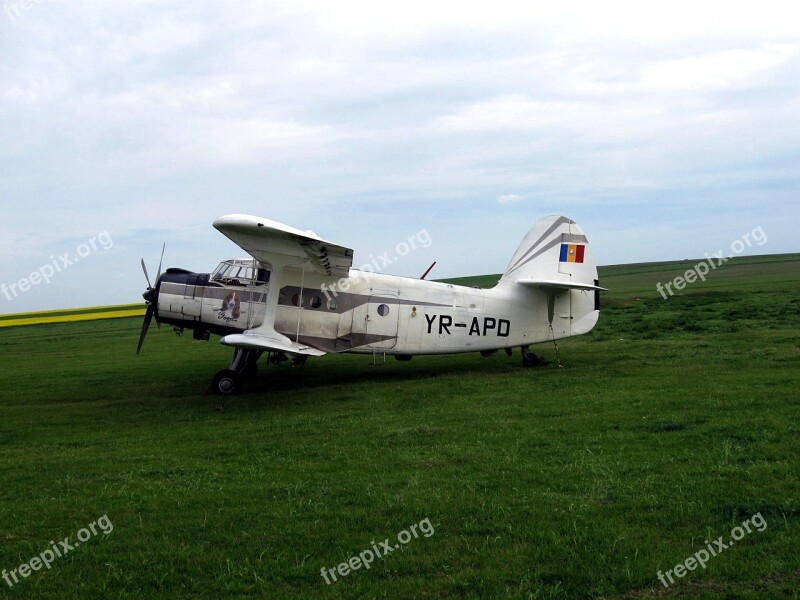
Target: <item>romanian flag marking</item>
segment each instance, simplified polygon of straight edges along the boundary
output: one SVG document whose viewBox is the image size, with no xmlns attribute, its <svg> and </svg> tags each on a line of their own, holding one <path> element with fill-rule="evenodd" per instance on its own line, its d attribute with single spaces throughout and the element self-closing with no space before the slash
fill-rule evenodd
<svg viewBox="0 0 800 600">
<path fill-rule="evenodd" d="M 583 263 L 584 261 L 585 245 L 577 244 L 568 244 L 564 243 L 561 245 L 560 258 L 560 262 L 577 263 Z"/>
</svg>

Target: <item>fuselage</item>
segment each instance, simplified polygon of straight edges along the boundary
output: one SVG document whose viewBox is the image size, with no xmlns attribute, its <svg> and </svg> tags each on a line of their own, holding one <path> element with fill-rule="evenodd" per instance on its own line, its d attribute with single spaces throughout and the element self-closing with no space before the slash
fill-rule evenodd
<svg viewBox="0 0 800 600">
<path fill-rule="evenodd" d="M 314 272 L 287 269 L 284 273 L 275 320 L 275 330 L 296 342 L 309 345 L 326 352 L 383 353 L 404 356 L 499 350 L 582 334 L 591 330 L 599 315 L 596 294 L 577 290 L 563 290 L 548 301 L 548 295 L 538 289 L 502 282 L 490 290 L 349 269 L 349 277 L 335 281 Z M 260 327 L 264 318 L 269 281 L 269 271 L 250 260 L 249 277 L 220 277 L 215 274 L 199 274 L 171 268 L 158 281 L 155 314 L 158 321 L 193 330 L 196 338 L 207 339 L 209 334 L 226 335 Z M 237 265 L 246 265 L 249 261 L 235 261 Z"/>
</svg>

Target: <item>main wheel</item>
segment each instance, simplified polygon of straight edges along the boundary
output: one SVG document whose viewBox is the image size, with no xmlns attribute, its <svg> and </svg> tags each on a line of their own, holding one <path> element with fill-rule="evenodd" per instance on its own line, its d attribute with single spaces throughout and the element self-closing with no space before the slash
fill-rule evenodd
<svg viewBox="0 0 800 600">
<path fill-rule="evenodd" d="M 242 379 L 241 375 L 230 369 L 225 369 L 216 373 L 212 381 L 212 390 L 214 394 L 222 396 L 232 395 L 238 393 L 241 389 Z"/>
</svg>

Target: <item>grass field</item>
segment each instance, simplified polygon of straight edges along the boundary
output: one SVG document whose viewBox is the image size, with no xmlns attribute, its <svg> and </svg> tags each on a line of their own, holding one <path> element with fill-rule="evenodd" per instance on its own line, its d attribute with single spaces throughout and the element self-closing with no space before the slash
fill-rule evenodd
<svg viewBox="0 0 800 600">
<path fill-rule="evenodd" d="M 373 367 L 365 357 L 342 355 L 309 361 L 303 369 L 262 366 L 261 378 L 217 413 L 217 398 L 204 394 L 212 374 L 229 362 L 228 349 L 152 328 L 141 356 L 135 356 L 139 317 L 0 329 L 0 568 L 11 572 L 68 536 L 73 544 L 81 530 L 105 514 L 114 531 L 97 534 L 10 587 L 0 579 L 0 595 L 11 598 L 319 598 L 798 598 L 800 570 L 800 255 L 738 258 L 665 302 L 654 289 L 692 266 L 691 262 L 615 266 L 601 269 L 601 284 L 609 288 L 598 327 L 589 335 L 559 343 L 564 368 L 555 367 L 553 344 L 536 347 L 552 364 L 523 370 L 516 355 L 425 357 Z M 733 529 L 756 515 L 766 523 L 706 562 L 665 589 L 658 577 Z M 427 519 L 433 529 L 329 585 L 320 574 L 388 539 L 392 547 L 401 533 Z M 462 281 L 485 286 L 494 280 L 490 276 Z"/>
</svg>

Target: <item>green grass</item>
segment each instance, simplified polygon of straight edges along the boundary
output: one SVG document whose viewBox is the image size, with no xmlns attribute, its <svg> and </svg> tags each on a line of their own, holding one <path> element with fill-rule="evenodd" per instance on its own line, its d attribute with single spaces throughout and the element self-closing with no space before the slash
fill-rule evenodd
<svg viewBox="0 0 800 600">
<path fill-rule="evenodd" d="M 40 597 L 497 598 L 797 598 L 800 585 L 800 338 L 799 334 L 800 256 L 738 258 L 666 302 L 657 295 L 654 283 L 668 281 L 694 264 L 622 265 L 601 269 L 604 311 L 594 333 L 559 343 L 564 369 L 557 368 L 552 344 L 536 347 L 552 364 L 539 369 L 521 369 L 518 355 L 425 357 L 373 367 L 364 356 L 331 356 L 311 361 L 302 369 L 261 365 L 263 376 L 219 413 L 215 397 L 203 395 L 213 372 L 227 365 L 230 350 L 153 328 L 140 357 L 134 355 L 140 320 L 126 319 L 1 329 L 0 472 L 0 568 L 10 570 L 105 514 L 115 526 L 111 535 L 100 535 L 11 588 L 0 579 L 0 593 L 8 597 Z M 757 512 L 767 520 L 767 530 L 751 534 L 665 591 L 655 574 L 670 569 Z M 327 587 L 319 569 L 332 567 L 428 517 L 436 531 Z M 492 285 L 489 276 L 464 280 L 469 285 Z"/>
</svg>

